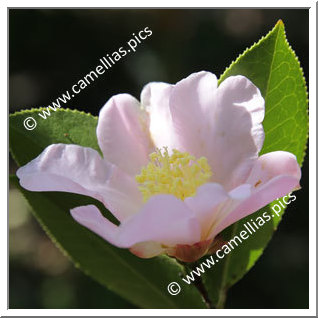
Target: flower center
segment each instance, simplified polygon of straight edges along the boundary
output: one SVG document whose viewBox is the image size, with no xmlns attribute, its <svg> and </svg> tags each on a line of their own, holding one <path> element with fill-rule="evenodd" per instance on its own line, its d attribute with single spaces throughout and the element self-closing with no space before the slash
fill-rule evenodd
<svg viewBox="0 0 318 318">
<path fill-rule="evenodd" d="M 143 199 L 145 203 L 151 196 L 158 194 L 171 194 L 182 200 L 183 200 L 187 197 L 194 196 L 198 187 L 206 183 L 212 174 L 211 170 L 206 157 L 201 157 L 198 159 L 186 152 L 181 152 L 173 148 L 173 155 L 169 155 L 166 146 L 163 150 L 157 149 L 156 152 L 150 154 L 150 161 L 147 166 L 143 167 L 140 174 L 135 177 L 136 180 L 139 185 L 139 189 L 143 195 Z"/>
</svg>

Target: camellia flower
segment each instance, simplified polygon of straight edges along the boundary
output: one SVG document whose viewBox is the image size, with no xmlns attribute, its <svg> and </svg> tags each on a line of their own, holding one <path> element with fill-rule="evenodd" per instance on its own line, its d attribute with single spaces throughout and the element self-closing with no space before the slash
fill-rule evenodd
<svg viewBox="0 0 318 318">
<path fill-rule="evenodd" d="M 173 85 L 156 82 L 146 85 L 141 94 L 141 102 L 126 93 L 113 96 L 100 111 L 97 129 L 97 138 L 103 157 L 95 150 L 76 145 L 54 144 L 46 148 L 39 156 L 17 171 L 21 186 L 31 191 L 64 191 L 90 196 L 102 202 L 106 207 L 121 223 L 118 227 L 102 215 L 95 205 L 77 207 L 69 211 L 75 220 L 117 247 L 126 248 L 139 257 L 148 258 L 164 253 L 186 262 L 192 262 L 212 251 L 218 240 L 218 234 L 225 228 L 298 187 L 301 174 L 295 155 L 282 151 L 273 152 L 257 157 L 265 139 L 262 124 L 264 116 L 264 101 L 258 88 L 243 76 L 233 76 L 226 79 L 218 86 L 216 76 L 208 72 L 197 72 Z"/>
</svg>

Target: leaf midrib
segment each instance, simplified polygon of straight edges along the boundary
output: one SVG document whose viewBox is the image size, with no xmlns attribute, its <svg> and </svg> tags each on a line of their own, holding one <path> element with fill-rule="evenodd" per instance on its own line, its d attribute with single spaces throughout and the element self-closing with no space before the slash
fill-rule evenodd
<svg viewBox="0 0 318 318">
<path fill-rule="evenodd" d="M 277 31 L 276 36 L 274 47 L 274 48 L 272 56 L 271 64 L 270 65 L 268 79 L 266 85 L 266 90 L 264 100 L 265 98 L 265 103 L 266 105 L 266 101 L 268 93 L 268 89 L 269 85 L 272 75 L 272 69 L 274 61 L 277 44 L 279 36 L 279 32 L 281 27 L 280 25 Z"/>
</svg>

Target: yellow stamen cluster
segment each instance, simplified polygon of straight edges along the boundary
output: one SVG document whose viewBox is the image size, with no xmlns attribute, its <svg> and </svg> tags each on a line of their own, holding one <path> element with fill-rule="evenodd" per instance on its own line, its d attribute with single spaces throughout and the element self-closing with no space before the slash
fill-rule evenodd
<svg viewBox="0 0 318 318">
<path fill-rule="evenodd" d="M 181 152 L 174 149 L 172 155 L 168 154 L 167 148 L 164 148 L 164 151 L 158 150 L 150 155 L 150 161 L 147 166 L 142 168 L 141 173 L 135 177 L 145 202 L 152 196 L 158 194 L 171 194 L 183 200 L 187 197 L 194 196 L 198 187 L 202 185 L 208 181 L 212 174 L 211 170 L 206 158 L 201 156 L 197 161 L 195 157 L 186 152 Z"/>
</svg>

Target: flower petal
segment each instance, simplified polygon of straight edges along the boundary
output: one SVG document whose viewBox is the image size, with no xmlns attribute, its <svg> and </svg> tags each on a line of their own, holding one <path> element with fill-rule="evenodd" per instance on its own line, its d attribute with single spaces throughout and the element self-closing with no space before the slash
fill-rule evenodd
<svg viewBox="0 0 318 318">
<path fill-rule="evenodd" d="M 149 242 L 141 242 L 134 245 L 129 249 L 131 253 L 141 258 L 150 258 L 164 253 L 166 250 L 160 243 L 151 241 L 147 241 Z"/>
<path fill-rule="evenodd" d="M 200 240 L 200 225 L 193 213 L 184 203 L 184 202 L 171 195 L 158 195 L 151 197 L 140 212 L 124 222 L 120 226 L 120 234 L 118 238 L 118 243 L 122 245 L 129 245 L 131 246 L 137 243 L 151 241 L 159 242 L 168 246 L 172 246 L 176 244 L 191 244 Z"/>
<path fill-rule="evenodd" d="M 166 146 L 168 147 L 174 144 L 172 140 L 174 136 L 172 132 L 172 128 L 171 115 L 169 105 L 169 101 L 173 85 L 168 84 L 160 82 L 153 82 L 146 85 L 143 89 L 141 93 L 141 105 L 146 109 L 150 116 L 149 130 L 152 138 L 157 148 L 162 148 Z"/>
<path fill-rule="evenodd" d="M 299 166 L 295 155 L 291 153 L 283 151 L 275 151 L 263 155 L 259 157 L 252 170 L 246 182 L 250 184 L 256 188 L 260 186 L 275 177 L 284 175 L 294 177 L 299 181 L 301 177 L 301 171 Z"/>
<path fill-rule="evenodd" d="M 229 195 L 231 199 L 236 200 L 242 201 L 248 198 L 251 194 L 251 190 L 252 186 L 249 184 L 243 184 L 235 188 L 229 192 Z"/>
<path fill-rule="evenodd" d="M 212 141 L 208 145 L 208 157 L 213 173 L 212 181 L 223 184 L 226 189 L 230 190 L 243 183 L 246 179 L 255 161 L 262 146 L 264 138 L 264 133 L 262 123 L 264 116 L 264 101 L 258 88 L 244 76 L 233 76 L 224 80 L 217 89 L 214 106 L 211 115 L 211 133 L 208 138 Z"/>
<path fill-rule="evenodd" d="M 135 175 L 140 171 L 141 167 L 147 164 L 149 154 L 153 148 L 148 129 L 148 116 L 146 112 L 141 109 L 138 101 L 130 95 L 126 94 L 120 94 L 112 97 L 100 111 L 97 129 L 97 137 L 99 145 L 106 160 L 114 164 L 129 174 Z"/>
<path fill-rule="evenodd" d="M 114 167 L 110 178 L 105 186 L 105 204 L 109 209 L 117 218 L 121 222 L 126 219 L 138 212 L 141 208 L 143 204 L 143 200 L 141 192 L 138 190 L 138 186 L 134 178 L 129 175 L 118 168 Z"/>
<path fill-rule="evenodd" d="M 254 187 L 249 197 L 243 197 L 243 198 L 230 213 L 224 215 L 224 218 L 214 230 L 213 236 L 215 236 L 225 228 L 248 215 L 253 213 L 278 198 L 283 196 L 292 191 L 299 186 L 299 181 L 301 176 L 301 172 L 295 156 L 289 152 L 277 151 L 266 154 L 260 157 L 253 168 L 247 182 Z"/>
<path fill-rule="evenodd" d="M 120 220 L 121 220 L 137 212 L 140 208 L 142 204 L 142 198 L 137 188 L 137 182 L 116 167 L 102 159 L 96 150 L 75 145 L 55 144 L 49 146 L 36 158 L 24 166 L 18 169 L 17 176 L 19 177 L 21 186 L 28 190 L 35 191 L 58 191 L 74 193 L 90 196 L 100 201 Z"/>
<path fill-rule="evenodd" d="M 212 183 L 207 183 L 198 188 L 195 196 L 186 198 L 184 202 L 195 214 L 201 225 L 201 240 L 205 240 L 209 229 L 217 216 L 218 208 L 219 204 L 229 199 L 229 195 L 220 184 Z"/>
<path fill-rule="evenodd" d="M 176 244 L 191 244 L 200 240 L 200 227 L 199 223 L 192 213 L 182 201 L 171 195 L 157 195 L 149 200 L 141 211 L 123 222 L 117 227 L 103 216 L 96 207 L 92 205 L 83 207 L 79 207 L 71 210 L 72 217 L 82 225 L 86 227 L 114 245 L 124 248 L 132 247 L 132 251 L 143 253 L 139 248 L 143 248 L 145 253 L 144 257 L 150 257 L 146 255 L 154 254 L 155 255 L 162 252 L 157 243 L 164 244 L 168 246 L 172 246 Z M 150 249 L 145 245 L 150 243 Z M 155 249 L 151 252 L 151 245 Z"/>
<path fill-rule="evenodd" d="M 118 234 L 118 226 L 115 225 L 102 215 L 96 206 L 92 205 L 85 206 L 81 206 L 70 210 L 72 217 L 80 224 L 84 226 L 92 231 L 110 243 L 116 246 L 116 238 Z"/>
<path fill-rule="evenodd" d="M 55 144 L 49 146 L 36 158 L 24 166 L 18 169 L 17 176 L 19 177 L 21 186 L 28 190 L 35 191 L 59 191 L 76 193 L 91 196 L 102 201 L 102 194 L 101 187 L 106 184 L 112 173 L 112 166 L 101 158 L 97 151 L 92 149 L 75 145 Z"/>
<path fill-rule="evenodd" d="M 187 151 L 199 158 L 203 155 L 206 155 L 207 142 L 211 140 L 210 138 L 211 124 L 210 115 L 211 111 L 214 106 L 214 98 L 217 87 L 217 80 L 215 75 L 211 73 L 202 71 L 203 72 L 194 73 L 177 83 L 172 90 L 169 104 L 174 132 L 174 144 L 170 147 L 174 147 L 180 151 Z"/>
</svg>

